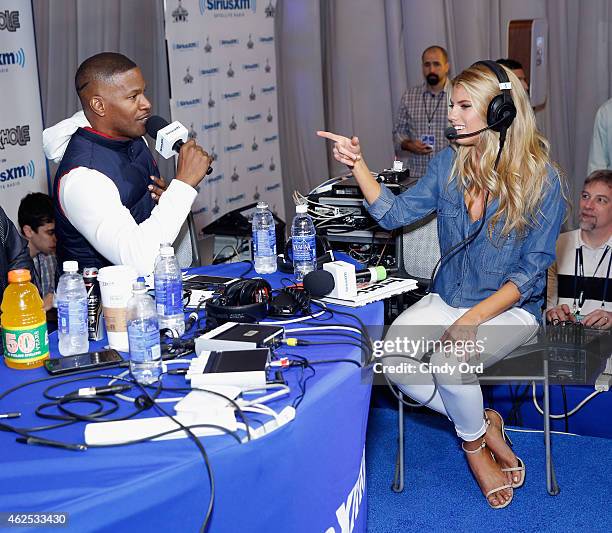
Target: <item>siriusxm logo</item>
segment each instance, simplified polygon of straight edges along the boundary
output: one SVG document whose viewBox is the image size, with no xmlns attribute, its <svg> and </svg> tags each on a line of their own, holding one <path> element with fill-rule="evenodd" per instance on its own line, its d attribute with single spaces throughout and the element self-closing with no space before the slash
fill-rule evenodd
<svg viewBox="0 0 612 533">
<path fill-rule="evenodd" d="M 6 30 L 10 32 L 14 32 L 20 27 L 19 16 L 19 11 L 13 11 L 5 10 L 0 12 L 0 30 Z"/>
<path fill-rule="evenodd" d="M 26 60 L 25 53 L 22 47 L 20 49 L 14 52 L 0 52 L 0 66 L 18 65 L 22 68 L 25 68 Z"/>
<path fill-rule="evenodd" d="M 264 137 L 264 142 L 268 143 L 273 142 L 278 140 L 278 134 L 277 136 L 276 134 L 269 137 Z"/>
<path fill-rule="evenodd" d="M 206 181 L 207 186 L 216 182 L 223 181 L 224 179 L 224 174 L 219 174 L 215 176 L 209 177 Z"/>
<path fill-rule="evenodd" d="M 224 93 L 222 94 L 222 98 L 228 100 L 237 98 L 241 96 L 241 91 L 236 91 L 234 92 L 228 93 Z"/>
<path fill-rule="evenodd" d="M 188 107 L 192 107 L 197 106 L 201 104 L 201 99 L 199 98 L 193 98 L 195 99 L 185 100 L 177 100 L 176 104 L 178 108 Z"/>
<path fill-rule="evenodd" d="M 0 150 L 4 149 L 6 145 L 16 145 L 25 146 L 30 140 L 29 125 L 24 125 L 22 126 L 17 126 L 10 128 L 0 129 Z"/>
<path fill-rule="evenodd" d="M 243 149 L 243 144 L 241 143 L 239 143 L 237 144 L 224 147 L 224 151 L 227 152 L 234 152 L 239 151 Z"/>
<path fill-rule="evenodd" d="M 274 42 L 274 37 L 272 36 L 266 36 L 264 37 L 260 37 L 259 40 L 262 43 L 267 43 L 269 44 Z"/>
<path fill-rule="evenodd" d="M 195 41 L 191 42 L 179 43 L 174 43 L 173 45 L 173 49 L 179 51 L 184 51 L 197 49 L 201 46 L 200 45 L 199 41 Z"/>
<path fill-rule="evenodd" d="M 227 198 L 226 202 L 229 203 L 234 203 L 238 201 L 242 200 L 245 198 L 245 194 L 243 193 L 236 196 L 231 197 Z"/>
<path fill-rule="evenodd" d="M 214 68 L 205 69 L 201 69 L 198 73 L 202 76 L 211 76 L 219 73 L 219 69 L 216 67 L 212 67 Z"/>
<path fill-rule="evenodd" d="M 262 117 L 260 113 L 256 113 L 258 114 L 248 115 L 245 118 L 246 122 L 254 122 L 260 120 Z"/>
<path fill-rule="evenodd" d="M 247 169 L 248 172 L 254 172 L 263 169 L 263 164 L 260 163 L 260 164 L 252 166 L 248 166 Z"/>
<path fill-rule="evenodd" d="M 208 212 L 208 207 L 202 207 L 202 208 L 192 211 L 193 215 L 196 215 Z"/>
<path fill-rule="evenodd" d="M 0 183 L 22 178 L 27 177 L 34 179 L 35 175 L 35 166 L 33 160 L 30 160 L 27 164 L 1 170 L 0 171 Z"/>
<path fill-rule="evenodd" d="M 275 91 L 275 86 L 270 86 L 268 87 L 263 87 L 261 90 L 263 94 L 270 93 Z"/>
<path fill-rule="evenodd" d="M 214 14 L 220 14 L 225 11 L 233 12 L 243 10 L 251 10 L 252 12 L 256 12 L 256 0 L 199 0 L 200 13 L 204 15 L 206 11 L 217 12 Z"/>
<path fill-rule="evenodd" d="M 219 121 L 214 122 L 205 124 L 202 125 L 202 127 L 203 131 L 207 131 L 215 129 L 220 128 L 221 124 L 221 122 Z"/>
<path fill-rule="evenodd" d="M 243 65 L 243 69 L 247 71 L 255 70 L 259 69 L 260 66 L 259 63 L 253 63 L 251 64 L 245 64 Z"/>
<path fill-rule="evenodd" d="M 265 192 L 269 192 L 280 188 L 281 186 L 280 182 L 277 182 L 277 183 L 270 185 L 266 186 L 265 190 L 267 191 Z"/>
</svg>

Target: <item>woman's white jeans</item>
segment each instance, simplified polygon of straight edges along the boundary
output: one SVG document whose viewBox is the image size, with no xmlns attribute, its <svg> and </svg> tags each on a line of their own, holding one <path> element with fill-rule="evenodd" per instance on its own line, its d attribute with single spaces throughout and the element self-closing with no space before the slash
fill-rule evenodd
<svg viewBox="0 0 612 533">
<path fill-rule="evenodd" d="M 458 436 L 467 441 L 472 441 L 485 434 L 486 428 L 483 416 L 483 399 L 478 377 L 478 368 L 467 369 L 466 361 L 470 366 L 482 364 L 484 369 L 498 362 L 515 349 L 532 339 L 537 332 L 538 326 L 536 319 L 531 313 L 519 308 L 512 308 L 479 326 L 476 336 L 476 350 L 466 359 L 463 350 L 442 348 L 440 343 L 432 342 L 439 340 L 447 328 L 470 309 L 448 306 L 438 294 L 429 294 L 405 311 L 394 321 L 385 337 L 385 346 L 400 346 L 404 349 L 393 352 L 411 356 L 420 361 L 427 352 L 432 353 L 428 365 L 419 364 L 415 360 L 402 357 L 391 359 L 397 365 L 409 363 L 416 374 L 388 373 L 388 377 L 407 395 L 422 404 L 434 395 L 427 406 L 447 416 L 454 424 Z M 411 344 L 398 344 L 398 339 L 412 338 Z"/>
</svg>

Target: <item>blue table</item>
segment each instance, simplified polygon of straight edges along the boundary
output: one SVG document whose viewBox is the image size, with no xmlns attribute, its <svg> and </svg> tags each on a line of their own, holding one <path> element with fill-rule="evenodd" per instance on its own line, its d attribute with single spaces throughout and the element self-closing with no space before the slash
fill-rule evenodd
<svg viewBox="0 0 612 533">
<path fill-rule="evenodd" d="M 204 437 L 202 441 L 208 453 L 215 480 L 215 501 L 209 532 L 263 531 L 312 532 L 366 531 L 365 440 L 371 381 L 357 366 L 347 363 L 334 363 L 317 366 L 295 420 L 263 438 L 239 445 L 231 436 Z M 16 443 L 15 434 L 0 432 L 0 512 L 68 512 L 69 518 L 68 531 L 198 531 L 210 499 L 209 480 L 202 457 L 190 439 L 146 443 L 79 452 Z M 33 414 L 35 407 L 45 401 L 41 394 L 49 382 L 23 388 L 0 401 L 0 412 L 22 411 L 22 419 L 5 421 L 20 427 L 48 424 Z M 360 350 L 350 345 L 289 347 L 279 351 L 299 354 L 313 361 L 334 358 L 360 359 Z M 0 368 L 0 390 L 4 391 L 16 384 L 46 376 L 45 370 L 15 371 L 2 364 Z M 49 438 L 71 442 L 83 442 L 84 422 L 40 434 Z M 383 324 L 383 304 L 376 303 L 355 311 L 366 324 Z M 292 388 L 291 398 L 279 399 L 269 405 L 278 412 L 298 395 L 298 368 L 286 372 L 287 381 Z M 245 270 L 245 263 L 201 269 L 208 274 L 235 275 Z M 356 325 L 348 318 L 338 316 L 328 322 Z M 273 286 L 280 286 L 281 274 L 266 276 Z M 126 403 L 121 412 L 127 412 L 132 408 Z"/>
</svg>

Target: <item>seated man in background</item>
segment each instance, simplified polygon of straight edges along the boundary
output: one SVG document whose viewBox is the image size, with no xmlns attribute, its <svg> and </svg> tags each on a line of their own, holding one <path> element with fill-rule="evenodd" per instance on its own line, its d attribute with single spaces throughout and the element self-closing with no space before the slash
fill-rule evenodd
<svg viewBox="0 0 612 533">
<path fill-rule="evenodd" d="M 0 206 L 0 302 L 8 283 L 8 271 L 16 269 L 28 269 L 32 273 L 34 272 L 32 260 L 28 251 L 28 245 L 26 240 L 20 236 L 19 232 Z M 3 346 L 2 337 L 0 334 L 0 353 L 3 353 Z"/>
<path fill-rule="evenodd" d="M 197 194 L 196 187 L 206 174 L 210 163 L 209 155 L 191 139 L 183 145 L 178 158 L 176 176 L 166 189 L 160 178 L 155 160 L 142 137 L 145 133 L 145 124 L 151 114 L 151 105 L 145 94 L 145 81 L 139 67 L 123 54 L 105 52 L 90 57 L 81 64 L 75 76 L 75 86 L 84 111 L 43 131 L 43 145 L 48 158 L 61 163 L 57 171 L 54 187 L 54 197 L 58 263 L 68 259 L 78 261 L 80 269 L 118 264 L 131 265 L 139 275 L 147 275 L 152 272 L 161 243 L 174 242 Z"/>
<path fill-rule="evenodd" d="M 18 211 L 18 222 L 22 233 L 28 241 L 29 253 L 32 259 L 36 273 L 37 283 L 46 311 L 51 310 L 58 274 L 56 252 L 55 225 L 52 200 L 48 195 L 41 193 L 31 193 L 22 198 Z"/>
<path fill-rule="evenodd" d="M 548 270 L 548 303 L 547 318 L 549 322 L 562 321 L 581 322 L 584 326 L 602 329 L 610 329 L 612 325 L 612 284 L 610 278 L 612 263 L 612 170 L 598 170 L 588 176 L 583 187 L 579 207 L 579 229 L 561 234 L 557 242 L 556 251 L 556 261 Z"/>
</svg>

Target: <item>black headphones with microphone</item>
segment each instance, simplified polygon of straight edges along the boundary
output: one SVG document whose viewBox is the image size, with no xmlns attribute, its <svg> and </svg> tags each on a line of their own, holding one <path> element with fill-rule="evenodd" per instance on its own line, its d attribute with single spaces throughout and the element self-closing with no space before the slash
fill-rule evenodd
<svg viewBox="0 0 612 533">
<path fill-rule="evenodd" d="M 516 116 L 517 111 L 511 95 L 511 83 L 504 68 L 494 61 L 488 60 L 482 60 L 474 63 L 471 67 L 482 65 L 486 67 L 494 73 L 498 80 L 501 94 L 495 96 L 490 102 L 487 109 L 487 127 L 477 131 L 465 134 L 458 134 L 454 127 L 450 127 L 445 130 L 445 137 L 449 140 L 468 138 L 479 134 L 487 130 L 492 130 L 498 132 L 505 137 L 506 131 L 511 125 Z"/>
<path fill-rule="evenodd" d="M 511 95 L 511 83 L 504 68 L 494 61 L 488 60 L 483 60 L 475 63 L 471 66 L 483 65 L 489 68 L 497 77 L 501 94 L 494 97 L 488 105 L 487 114 L 487 124 L 490 129 L 494 131 L 500 132 L 504 129 L 508 129 L 516 116 L 517 111 Z"/>
<path fill-rule="evenodd" d="M 226 322 L 254 323 L 264 319 L 268 314 L 268 305 L 272 296 L 272 288 L 266 280 L 259 278 L 241 279 L 227 286 L 223 293 L 209 301 L 205 304 L 206 318 L 206 329 L 212 329 Z"/>
</svg>

